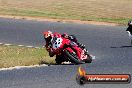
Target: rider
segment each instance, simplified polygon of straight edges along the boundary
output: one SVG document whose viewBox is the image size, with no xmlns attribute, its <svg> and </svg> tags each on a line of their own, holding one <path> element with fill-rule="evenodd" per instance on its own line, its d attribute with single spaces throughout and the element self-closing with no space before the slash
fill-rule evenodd
<svg viewBox="0 0 132 88">
<path fill-rule="evenodd" d="M 63 38 L 66 38 L 76 43 L 80 48 L 84 49 L 85 47 L 85 45 L 81 43 L 79 43 L 74 35 L 69 35 L 65 33 L 61 35 Z M 48 32 L 44 32 L 44 38 L 46 42 L 46 47 L 50 44 L 50 40 L 51 40 L 54 34 L 50 31 L 46 31 Z"/>
<path fill-rule="evenodd" d="M 125 30 L 127 31 L 129 36 L 131 40 L 131 46 L 132 44 L 132 21 L 130 21 L 132 20 L 128 21 L 128 28 Z"/>
<path fill-rule="evenodd" d="M 45 41 L 46 41 L 46 46 L 45 44 L 46 49 L 49 53 L 50 57 L 53 57 L 55 54 L 52 50 L 50 46 L 51 46 L 51 39 L 54 37 L 55 33 L 54 35 L 51 31 L 47 31 L 43 33 Z M 80 43 L 79 44 L 75 36 L 73 35 L 69 35 L 65 33 L 61 35 L 61 37 L 66 38 L 76 43 L 77 45 L 78 43 L 78 46 L 85 50 L 85 53 L 88 53 L 87 49 L 85 49 L 85 45 L 84 45 Z M 62 57 L 63 56 L 56 56 L 56 63 L 57 61 L 61 62 L 58 60 L 62 60 Z M 61 59 L 59 59 L 60 57 Z M 56 34 L 57 34 L 57 33 L 56 32 Z"/>
<path fill-rule="evenodd" d="M 81 43 L 79 43 L 74 35 L 69 35 L 65 33 L 61 35 L 63 36 L 61 37 L 66 38 L 76 43 L 80 48 L 84 49 L 85 47 L 85 45 Z"/>
<path fill-rule="evenodd" d="M 53 36 L 52 32 L 50 31 L 46 31 L 48 32 L 44 32 L 43 35 L 46 42 L 46 45 L 45 46 L 47 51 L 50 52 L 53 50 L 50 50 L 51 40 Z M 51 53 L 48 54 L 52 57 Z"/>
</svg>

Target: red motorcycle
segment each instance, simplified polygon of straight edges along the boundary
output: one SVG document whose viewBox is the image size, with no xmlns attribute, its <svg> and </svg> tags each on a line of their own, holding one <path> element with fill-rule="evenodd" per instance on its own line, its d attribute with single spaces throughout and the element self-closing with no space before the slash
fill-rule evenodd
<svg viewBox="0 0 132 88">
<path fill-rule="evenodd" d="M 59 59 L 64 59 L 59 61 L 59 62 L 56 63 L 58 64 L 62 63 L 60 61 L 64 61 L 62 62 L 67 61 L 69 61 L 74 64 L 77 64 L 90 63 L 92 62 L 92 57 L 88 54 L 86 54 L 84 50 L 79 47 L 78 46 L 76 43 L 71 41 L 71 40 L 61 37 L 61 36 L 60 34 L 56 34 L 52 39 L 51 41 L 51 45 L 50 48 L 51 46 L 51 51 L 55 53 L 56 56 L 60 56 L 63 57 Z"/>
</svg>

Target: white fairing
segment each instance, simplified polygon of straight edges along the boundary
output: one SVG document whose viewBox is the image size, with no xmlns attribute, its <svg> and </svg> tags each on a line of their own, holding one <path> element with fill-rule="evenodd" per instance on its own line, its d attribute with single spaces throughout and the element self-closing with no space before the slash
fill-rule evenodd
<svg viewBox="0 0 132 88">
<path fill-rule="evenodd" d="M 84 54 L 84 50 L 82 50 L 81 56 L 81 60 L 87 59 L 87 55 Z"/>
<path fill-rule="evenodd" d="M 53 45 L 53 49 L 56 49 L 60 47 L 62 43 L 63 39 L 61 38 L 54 38 L 52 43 Z"/>
</svg>

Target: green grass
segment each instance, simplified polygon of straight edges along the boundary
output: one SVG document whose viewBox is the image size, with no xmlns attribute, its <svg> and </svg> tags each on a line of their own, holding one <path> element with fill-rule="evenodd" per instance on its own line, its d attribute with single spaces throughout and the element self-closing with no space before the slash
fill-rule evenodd
<svg viewBox="0 0 132 88">
<path fill-rule="evenodd" d="M 78 0 L 80 1 L 72 0 L 0 0 L 0 14 L 3 15 L 23 16 L 43 17 L 49 18 L 60 19 L 75 19 L 85 21 L 94 21 L 105 22 L 109 22 L 121 24 L 127 24 L 128 19 L 132 19 L 132 14 L 131 16 L 132 10 L 132 4 L 131 6 L 132 0 Z"/>
<path fill-rule="evenodd" d="M 49 64 L 53 64 L 55 63 L 54 58 L 54 57 L 52 58 L 48 56 L 48 52 L 44 49 L 46 48 L 35 49 L 37 48 L 28 48 L 24 47 L 12 46 L 7 46 L 1 45 L 0 48 L 0 68 L 7 67 L 20 66 L 24 66 L 22 65 L 26 66 L 40 64 L 46 64 L 44 63 Z"/>
</svg>

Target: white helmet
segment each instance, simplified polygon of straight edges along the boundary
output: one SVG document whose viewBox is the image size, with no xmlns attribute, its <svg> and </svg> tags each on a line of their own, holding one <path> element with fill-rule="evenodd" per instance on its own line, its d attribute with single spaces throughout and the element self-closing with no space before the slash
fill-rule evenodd
<svg viewBox="0 0 132 88">
<path fill-rule="evenodd" d="M 132 26 L 132 20 L 129 20 L 128 22 L 128 26 Z"/>
</svg>

